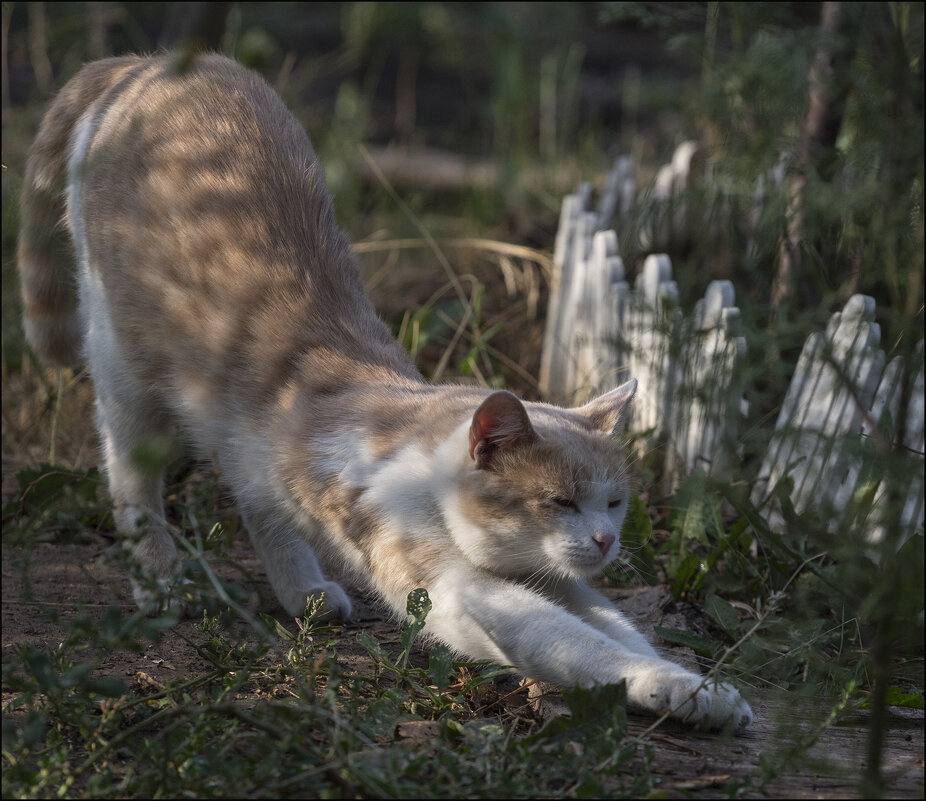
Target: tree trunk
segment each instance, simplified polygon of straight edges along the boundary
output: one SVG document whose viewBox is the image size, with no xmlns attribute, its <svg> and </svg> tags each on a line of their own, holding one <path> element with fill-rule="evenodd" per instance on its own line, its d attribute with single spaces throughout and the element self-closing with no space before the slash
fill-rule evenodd
<svg viewBox="0 0 926 801">
<path fill-rule="evenodd" d="M 778 268 L 772 285 L 771 308 L 773 321 L 783 305 L 794 300 L 805 281 L 802 259 L 805 238 L 803 204 L 803 195 L 808 176 L 813 170 L 822 181 L 829 182 L 834 177 L 838 162 L 836 145 L 851 84 L 848 68 L 855 53 L 854 14 L 839 2 L 824 2 L 821 9 L 820 40 L 809 74 L 808 105 L 796 151 L 790 169 L 789 198 L 784 231 L 779 243 Z M 813 297 L 804 297 L 805 301 L 814 301 Z M 802 294 L 812 294 L 805 290 Z"/>
</svg>

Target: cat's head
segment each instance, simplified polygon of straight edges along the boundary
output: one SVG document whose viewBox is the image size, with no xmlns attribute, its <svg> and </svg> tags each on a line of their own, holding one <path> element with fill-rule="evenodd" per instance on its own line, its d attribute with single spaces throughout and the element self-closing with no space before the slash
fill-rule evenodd
<svg viewBox="0 0 926 801">
<path fill-rule="evenodd" d="M 457 501 L 450 527 L 455 541 L 471 561 L 497 574 L 536 581 L 563 576 L 580 577 L 596 574 L 619 554 L 621 529 L 630 497 L 627 456 L 617 436 L 623 415 L 636 391 L 635 379 L 583 406 L 568 410 L 540 404 L 525 404 L 504 390 L 490 394 L 474 412 L 469 429 L 469 452 L 465 467 L 458 476 Z"/>
</svg>

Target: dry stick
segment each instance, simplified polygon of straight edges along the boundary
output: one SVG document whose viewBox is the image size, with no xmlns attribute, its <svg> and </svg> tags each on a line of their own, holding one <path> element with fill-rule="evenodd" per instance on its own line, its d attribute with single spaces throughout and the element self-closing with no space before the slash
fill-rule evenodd
<svg viewBox="0 0 926 801">
<path fill-rule="evenodd" d="M 471 318 L 471 307 L 464 314 L 457 325 L 456 329 L 449 343 L 442 354 L 440 359 L 434 371 L 432 379 L 435 383 L 439 380 L 448 363 L 451 356 L 455 349 L 457 344 L 464 333 L 465 329 Z M 452 327 L 456 323 L 447 315 L 443 311 L 439 311 L 439 316 Z"/>
<path fill-rule="evenodd" d="M 141 696 L 121 704 L 114 704 L 115 708 L 120 712 L 131 708 L 140 704 L 144 704 L 182 692 L 187 691 L 208 683 L 225 675 L 230 671 L 222 669 L 220 670 L 215 670 L 203 676 L 198 676 L 165 689 L 151 695 Z"/>
<path fill-rule="evenodd" d="M 482 238 L 453 238 L 432 240 L 446 247 L 481 250 L 531 261 L 541 266 L 548 277 L 552 274 L 553 266 L 550 256 L 545 252 L 526 246 Z M 431 246 L 429 240 L 413 238 L 403 238 L 390 240 L 365 240 L 351 244 L 351 249 L 355 254 L 388 251 L 399 249 L 418 249 Z"/>
</svg>

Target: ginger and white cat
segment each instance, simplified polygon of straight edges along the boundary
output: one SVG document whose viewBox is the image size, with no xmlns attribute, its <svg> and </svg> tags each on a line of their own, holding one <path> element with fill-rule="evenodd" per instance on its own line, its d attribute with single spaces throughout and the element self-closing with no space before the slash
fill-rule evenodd
<svg viewBox="0 0 926 801">
<path fill-rule="evenodd" d="M 98 423 L 117 526 L 146 570 L 167 583 L 177 570 L 178 553 L 164 519 L 161 475 L 135 456 L 147 439 L 179 432 L 220 465 L 282 606 L 293 616 L 303 613 L 307 597 L 324 593 L 327 611 L 346 619 L 352 608 L 345 591 L 322 574 L 314 550 L 351 568 L 401 617 L 409 591 L 424 586 L 434 604 L 424 630 L 462 655 L 514 665 L 526 675 L 567 686 L 625 681 L 632 706 L 707 726 L 746 726 L 753 714 L 738 692 L 664 660 L 607 600 L 584 582 L 616 557 L 629 494 L 626 458 L 614 434 L 636 388 L 633 381 L 574 410 L 522 402 L 509 392 L 427 384 L 378 316 L 362 288 L 347 241 L 337 227 L 321 167 L 302 128 L 261 78 L 224 57 L 207 55 L 181 67 L 171 56 L 113 58 L 90 64 L 68 83 L 50 107 L 31 151 L 22 195 L 19 258 L 26 332 L 35 351 L 60 365 L 87 361 L 95 385 Z M 144 609 L 156 608 L 158 600 L 136 581 L 135 600 Z"/>
</svg>

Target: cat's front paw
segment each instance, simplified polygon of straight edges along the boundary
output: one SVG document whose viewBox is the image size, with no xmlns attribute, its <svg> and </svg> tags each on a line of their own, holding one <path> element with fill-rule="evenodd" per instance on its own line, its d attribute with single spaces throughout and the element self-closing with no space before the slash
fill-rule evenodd
<svg viewBox="0 0 926 801">
<path fill-rule="evenodd" d="M 658 671 L 638 680 L 628 687 L 629 699 L 632 703 L 658 715 L 668 714 L 672 717 L 685 723 L 707 729 L 720 729 L 731 726 L 736 730 L 743 729 L 753 721 L 753 711 L 732 685 L 711 681 L 704 681 L 703 677 L 687 672 L 673 672 L 668 674 Z"/>
<path fill-rule="evenodd" d="M 310 598 L 318 598 L 324 595 L 320 618 L 347 621 L 352 617 L 352 604 L 346 593 L 336 582 L 328 581 L 323 581 L 316 586 L 306 587 L 281 593 L 279 597 L 280 602 L 287 613 L 295 617 L 302 617 L 305 613 Z"/>
<path fill-rule="evenodd" d="M 711 729 L 720 729 L 732 726 L 736 732 L 749 726 L 754 721 L 754 715 L 749 705 L 732 685 L 724 683 L 709 681 L 704 689 L 711 694 L 712 700 L 709 713 L 699 723 L 700 727 Z"/>
</svg>

